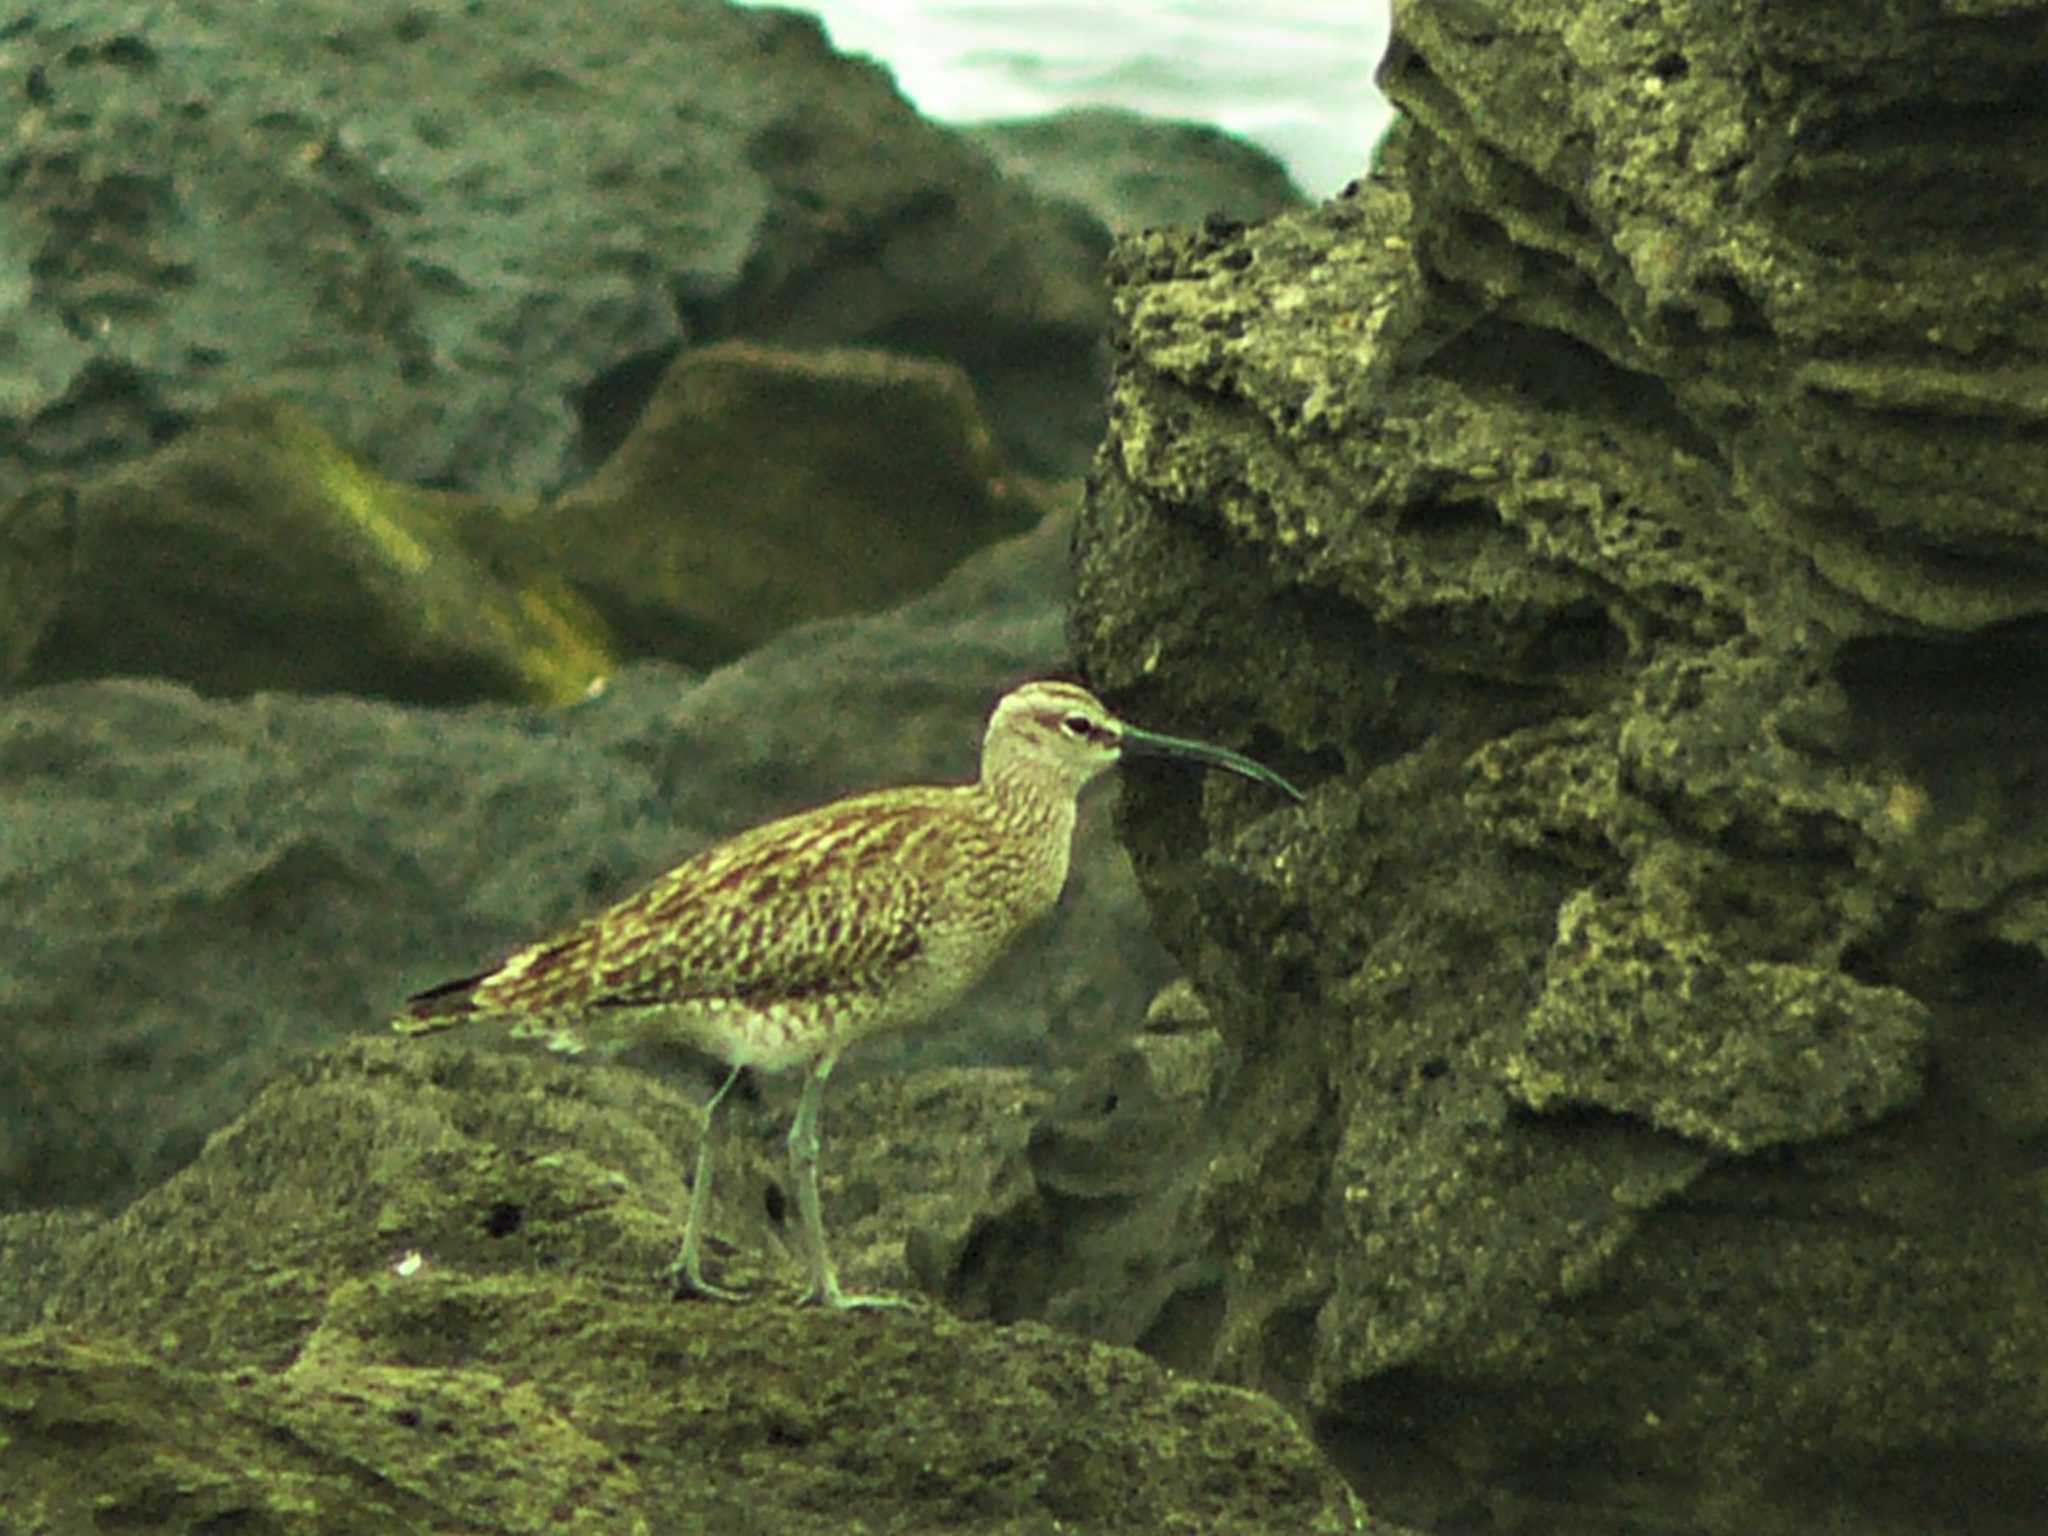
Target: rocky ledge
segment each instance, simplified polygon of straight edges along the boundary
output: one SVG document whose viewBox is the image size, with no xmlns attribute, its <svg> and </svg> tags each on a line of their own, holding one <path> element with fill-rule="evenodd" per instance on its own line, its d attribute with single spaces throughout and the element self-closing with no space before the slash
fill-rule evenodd
<svg viewBox="0 0 2048 1536">
<path fill-rule="evenodd" d="M 1076 636 L 1091 676 L 1169 717 L 1236 718 L 1243 741 L 1317 788 L 1305 813 L 1265 818 L 1187 889 L 1188 802 L 1164 789 L 1126 804 L 1135 859 L 1224 1038 L 1184 1231 L 1215 1262 L 1197 1363 L 1296 1404 L 1379 1512 L 1437 1529 L 1771 1533 L 2034 1529 L 2048 1522 L 2048 1294 L 2039 1149 L 2048 1130 L 2048 832 L 2039 767 L 2048 743 L 2048 329 L 2042 297 L 2048 8 L 2033 4 L 1691 8 L 1402 4 L 1382 81 L 1405 113 L 1368 178 L 1317 211 L 1124 242 L 1114 261 L 1118 363 L 1111 422 L 1080 529 Z"/>
</svg>

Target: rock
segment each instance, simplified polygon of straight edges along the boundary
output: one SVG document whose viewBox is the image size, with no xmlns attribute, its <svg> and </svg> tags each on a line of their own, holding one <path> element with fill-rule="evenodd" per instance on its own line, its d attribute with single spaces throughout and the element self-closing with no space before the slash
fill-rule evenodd
<svg viewBox="0 0 2048 1536">
<path fill-rule="evenodd" d="M 2048 1521 L 2038 1145 L 2048 1128 L 2048 1044 L 2036 1017 L 2048 970 L 2048 826 L 2039 809 L 2047 509 L 2037 410 L 2040 169 L 1958 125 L 2026 99 L 2041 63 L 2038 8 L 1887 17 L 1840 8 L 1752 17 L 1411 6 L 1380 77 L 1404 112 L 1369 179 L 1317 210 L 1118 245 L 1113 415 L 1078 534 L 1077 651 L 1113 703 L 1237 742 L 1311 788 L 1309 805 L 1241 823 L 1156 780 L 1124 801 L 1134 863 L 1223 1044 L 1179 1242 L 1216 1263 L 1209 1306 L 1170 1311 L 1180 1359 L 1296 1405 L 1377 1509 L 1431 1529 L 1516 1521 L 1576 1531 L 1613 1519 L 1694 1531 L 2018 1529 Z M 1096 1302 L 1126 1330 L 1158 1294 L 1149 1273 Z"/>
<path fill-rule="evenodd" d="M 1006 176 L 1024 183 L 1042 196 L 1076 204 L 1117 234 L 1168 226 L 1196 226 L 1211 218 L 1250 223 L 1306 204 L 1280 161 L 1262 149 L 1210 125 L 1161 119 L 1118 108 L 1074 108 L 1039 117 L 963 124 L 958 132 L 989 154 Z"/>
<path fill-rule="evenodd" d="M 729 345 L 685 354 L 632 434 L 593 480 L 550 505 L 410 487 L 380 476 L 291 407 L 255 400 L 230 403 L 158 452 L 72 486 L 37 486 L 0 521 L 0 577 L 21 596 L 1 655 L 17 684 L 124 675 L 179 679 L 210 695 L 273 689 L 380 696 L 421 703 L 574 701 L 633 655 L 711 666 L 805 620 L 884 608 L 925 591 L 971 552 L 1038 522 L 1055 493 L 1005 474 L 966 380 L 956 369 L 873 354 L 789 354 Z"/>
<path fill-rule="evenodd" d="M 0 279 L 0 408 L 19 466 L 58 474 L 137 455 L 204 415 L 230 391 L 289 402 L 392 479 L 497 496 L 553 491 L 589 471 L 586 439 L 606 449 L 676 350 L 736 336 L 794 348 L 876 344 L 953 361 L 976 378 L 1010 455 L 1034 470 L 1073 473 L 1099 430 L 1102 237 L 999 177 L 979 153 L 915 115 L 880 68 L 833 54 L 816 20 L 787 11 L 629 0 L 587 13 L 493 6 L 370 14 L 348 0 L 312 0 L 287 12 L 73 5 L 30 15 L 7 39 L 15 90 L 0 109 L 10 153 Z"/>
<path fill-rule="evenodd" d="M 230 403 L 162 450 L 66 489 L 51 486 L 29 492 L 8 514 L 10 555 L 23 563 L 16 584 L 44 593 L 48 614 L 17 652 L 13 669 L 20 684 L 123 676 L 179 679 L 208 694 L 244 694 L 263 689 L 378 695 L 424 703 L 498 696 L 545 704 L 573 701 L 617 666 L 622 649 L 604 618 L 530 545 L 513 548 L 501 527 L 487 552 L 471 548 L 463 531 L 503 522 L 503 511 L 470 494 L 419 489 L 382 478 L 292 407 L 247 399 Z M 62 498 L 62 527 L 29 543 L 22 530 L 51 524 L 46 512 Z"/>
<path fill-rule="evenodd" d="M 31 676 L 38 652 L 42 650 L 73 583 L 72 558 L 77 541 L 77 495 L 71 488 L 51 482 L 24 493 L 0 517 L 0 616 L 0 682 L 13 687 Z"/>
<path fill-rule="evenodd" d="M 533 516 L 529 530 L 552 572 L 587 600 L 633 652 L 705 667 L 727 661 L 798 622 L 890 607 L 927 589 L 976 549 L 1022 531 L 1042 517 L 1046 502 L 1008 479 L 967 379 L 953 367 L 871 353 L 787 353 L 730 343 L 684 353 L 670 368 L 623 445 L 593 477 Z"/>
<path fill-rule="evenodd" d="M 846 1512 L 895 1531 L 1032 1530 L 1380 1533 L 1295 1423 L 1259 1395 L 1175 1376 L 1141 1355 L 1027 1324 L 1003 1328 L 959 1322 L 934 1308 L 865 1317 L 797 1308 L 769 1290 L 742 1305 L 672 1300 L 657 1276 L 676 1238 L 694 1108 L 639 1073 L 599 1066 L 583 1070 L 384 1038 L 309 1057 L 271 1084 L 194 1164 L 116 1219 L 67 1236 L 41 1272 L 47 1326 L 0 1338 L 0 1389 L 11 1415 L 4 1460 L 11 1505 L 56 1529 L 144 1517 L 154 1530 L 196 1532 L 254 1520 L 315 1532 L 439 1524 L 481 1530 L 848 1529 Z M 742 1245 L 736 1269 L 759 1263 L 750 1241 L 774 1238 L 751 1190 L 714 1228 Z M 0 1219 L 0 1254 L 21 1219 Z"/>
</svg>

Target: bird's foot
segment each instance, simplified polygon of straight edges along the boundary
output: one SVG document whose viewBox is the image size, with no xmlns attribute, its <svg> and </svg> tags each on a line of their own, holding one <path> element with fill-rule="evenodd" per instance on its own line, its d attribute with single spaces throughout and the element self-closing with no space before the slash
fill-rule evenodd
<svg viewBox="0 0 2048 1536">
<path fill-rule="evenodd" d="M 816 1280 L 796 1298 L 799 1306 L 812 1305 L 834 1310 L 856 1310 L 913 1309 L 919 1305 L 919 1299 L 883 1293 L 851 1293 L 841 1290 L 836 1275 L 828 1274 L 820 1280 Z"/>
<path fill-rule="evenodd" d="M 677 1262 L 668 1267 L 663 1277 L 670 1288 L 672 1299 L 681 1300 L 693 1297 L 700 1297 L 729 1302 L 740 1302 L 747 1299 L 746 1293 L 714 1284 L 704 1279 L 699 1265 Z"/>
</svg>

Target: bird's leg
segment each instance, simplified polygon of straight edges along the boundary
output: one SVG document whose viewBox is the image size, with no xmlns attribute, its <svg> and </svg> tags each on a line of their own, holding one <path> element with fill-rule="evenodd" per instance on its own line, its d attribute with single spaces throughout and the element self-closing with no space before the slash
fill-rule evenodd
<svg viewBox="0 0 2048 1536">
<path fill-rule="evenodd" d="M 810 1261 L 811 1284 L 800 1301 L 837 1309 L 901 1307 L 911 1305 L 906 1299 L 882 1294 L 851 1294 L 843 1292 L 827 1250 L 818 1187 L 820 1140 L 818 1119 L 825 1082 L 836 1061 L 836 1052 L 827 1052 L 806 1077 L 788 1137 L 791 1171 Z"/>
<path fill-rule="evenodd" d="M 735 1066 L 706 1105 L 699 1141 L 690 1203 L 682 1245 L 667 1274 L 676 1295 L 698 1294 L 717 1299 L 734 1301 L 742 1299 L 741 1294 L 709 1283 L 701 1275 L 701 1240 L 712 1180 L 712 1135 L 715 1112 L 740 1075 L 741 1067 Z"/>
</svg>

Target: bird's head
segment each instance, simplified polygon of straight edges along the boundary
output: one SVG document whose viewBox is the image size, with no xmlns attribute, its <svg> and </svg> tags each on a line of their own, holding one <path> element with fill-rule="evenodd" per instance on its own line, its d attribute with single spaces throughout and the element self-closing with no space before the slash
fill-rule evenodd
<svg viewBox="0 0 2048 1536">
<path fill-rule="evenodd" d="M 994 708 L 984 741 L 982 774 L 984 782 L 1015 785 L 1071 799 L 1106 768 L 1136 755 L 1166 758 L 1229 771 L 1279 790 L 1297 801 L 1303 797 L 1287 780 L 1247 757 L 1212 744 L 1145 731 L 1120 720 L 1090 692 L 1069 682 L 1042 680 L 1025 683 L 1002 697 Z"/>
</svg>

